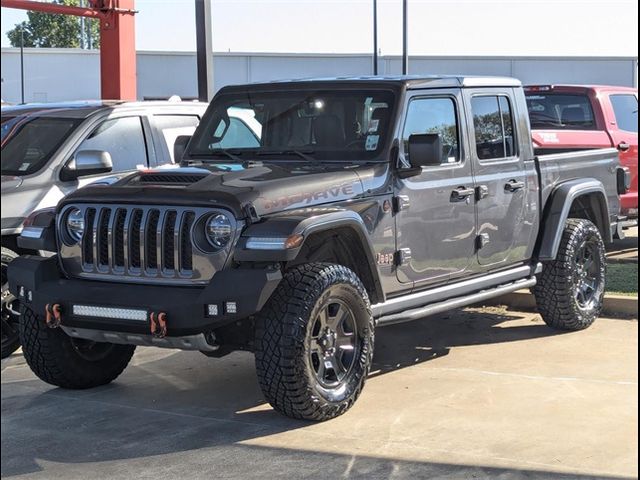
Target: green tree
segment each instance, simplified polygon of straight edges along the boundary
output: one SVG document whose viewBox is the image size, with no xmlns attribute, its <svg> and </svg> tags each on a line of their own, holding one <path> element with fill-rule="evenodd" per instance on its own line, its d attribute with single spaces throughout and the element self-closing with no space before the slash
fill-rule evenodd
<svg viewBox="0 0 640 480">
<path fill-rule="evenodd" d="M 27 14 L 28 20 L 18 24 L 11 30 L 7 32 L 7 36 L 12 46 L 19 47 L 21 43 L 21 30 L 24 34 L 24 47 L 75 48 L 80 48 L 83 36 L 81 30 L 81 18 L 75 16 L 45 13 L 29 11 Z M 85 48 L 90 45 L 94 48 L 99 48 L 99 20 L 84 18 L 85 32 L 84 36 Z M 79 6 L 79 0 L 56 0 L 55 3 L 71 6 Z M 87 37 L 88 31 L 91 42 Z"/>
</svg>

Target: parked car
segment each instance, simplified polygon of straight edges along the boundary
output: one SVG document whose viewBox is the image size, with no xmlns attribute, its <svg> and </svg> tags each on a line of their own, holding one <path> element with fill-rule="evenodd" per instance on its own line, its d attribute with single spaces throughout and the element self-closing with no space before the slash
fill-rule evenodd
<svg viewBox="0 0 640 480">
<path fill-rule="evenodd" d="M 619 150 L 622 165 L 628 167 L 631 173 L 631 190 L 621 197 L 622 215 L 627 217 L 626 226 L 637 225 L 638 211 L 638 100 L 637 89 L 614 86 L 539 85 L 525 87 L 534 145 L 534 150 L 539 153 L 558 153 L 588 149 L 613 147 Z"/>
<path fill-rule="evenodd" d="M 52 257 L 22 256 L 9 266 L 10 291 L 21 299 L 20 327 L 25 358 L 38 378 L 62 388 L 82 389 L 110 383 L 126 368 L 138 344 L 200 351 L 217 357 L 238 349 L 254 351 L 258 378 L 266 399 L 278 411 L 295 418 L 324 421 L 348 411 L 361 393 L 372 361 L 376 328 L 468 305 L 523 288 L 533 288 L 543 320 L 552 328 L 576 331 L 590 326 L 601 312 L 605 286 L 605 242 L 611 242 L 619 220 L 619 194 L 625 193 L 628 172 L 619 165 L 618 150 L 608 149 L 534 156 L 525 97 L 520 82 L 510 78 L 455 77 L 365 78 L 286 82 L 227 87 L 217 93 L 186 149 L 182 168 L 139 172 L 106 187 L 87 187 L 69 195 L 52 211 L 35 214 L 18 241 L 22 248 L 55 252 Z M 261 124 L 259 139 L 244 123 L 231 129 L 233 109 Z"/>
<path fill-rule="evenodd" d="M 33 104 L 3 108 L 1 117 L 2 255 L 2 359 L 11 354 L 19 345 L 16 322 L 18 311 L 17 303 L 7 288 L 7 264 L 20 254 L 33 252 L 19 248 L 15 240 L 22 230 L 25 219 L 35 210 L 55 206 L 64 195 L 90 183 L 105 183 L 141 168 L 149 168 L 174 162 L 174 142 L 178 136 L 192 134 L 207 104 L 191 102 L 107 102 L 101 101 L 54 104 Z M 87 169 L 93 162 L 94 168 Z"/>
</svg>

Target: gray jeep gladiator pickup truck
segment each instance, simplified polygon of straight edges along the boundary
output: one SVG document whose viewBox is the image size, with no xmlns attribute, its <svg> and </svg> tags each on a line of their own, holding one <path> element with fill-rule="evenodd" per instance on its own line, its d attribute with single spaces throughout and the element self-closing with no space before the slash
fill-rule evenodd
<svg viewBox="0 0 640 480">
<path fill-rule="evenodd" d="M 201 351 L 213 357 L 237 350 L 252 350 L 263 394 L 275 409 L 294 418 L 327 420 L 345 412 L 360 395 L 373 358 L 375 328 L 468 305 L 523 288 L 532 288 L 543 318 L 551 328 L 576 330 L 588 327 L 600 314 L 605 286 L 605 242 L 611 242 L 618 226 L 619 198 L 630 180 L 614 148 L 534 157 L 525 97 L 520 82 L 507 78 L 436 76 L 305 80 L 225 87 L 216 95 L 185 150 L 180 169 L 137 172 L 109 186 L 87 187 L 64 198 L 53 212 L 34 214 L 18 240 L 24 249 L 55 251 L 52 257 L 24 256 L 9 266 L 10 289 L 21 301 L 20 331 L 25 358 L 36 375 L 50 384 L 77 390 L 112 382 L 129 363 L 137 344 Z"/>
</svg>

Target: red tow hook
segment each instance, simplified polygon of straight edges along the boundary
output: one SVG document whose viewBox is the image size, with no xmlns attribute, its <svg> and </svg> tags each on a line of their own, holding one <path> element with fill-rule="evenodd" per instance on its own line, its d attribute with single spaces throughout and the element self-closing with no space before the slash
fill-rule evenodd
<svg viewBox="0 0 640 480">
<path fill-rule="evenodd" d="M 167 314 L 164 312 L 157 313 L 157 317 L 155 312 L 150 312 L 150 325 L 151 335 L 157 338 L 162 338 L 166 337 L 167 333 Z"/>
<path fill-rule="evenodd" d="M 62 309 L 60 304 L 47 304 L 45 307 L 45 323 L 47 327 L 52 328 L 56 328 L 60 326 L 62 322 Z"/>
</svg>

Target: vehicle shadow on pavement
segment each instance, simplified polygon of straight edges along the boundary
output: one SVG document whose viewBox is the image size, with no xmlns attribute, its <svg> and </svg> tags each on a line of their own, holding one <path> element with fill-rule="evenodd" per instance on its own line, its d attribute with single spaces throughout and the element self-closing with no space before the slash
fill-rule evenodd
<svg viewBox="0 0 640 480">
<path fill-rule="evenodd" d="M 52 388 L 29 375 L 14 382 L 6 380 L 3 371 L 2 406 L 2 477 L 39 472 L 48 463 L 69 464 L 79 469 L 81 464 L 124 460 L 154 464 L 164 455 L 193 454 L 194 450 L 206 449 L 209 467 L 221 461 L 222 451 L 228 460 L 229 451 L 248 448 L 237 443 L 306 427 L 312 423 L 289 419 L 274 412 L 265 402 L 257 382 L 252 354 L 237 352 L 220 359 L 212 359 L 196 353 L 144 348 L 118 380 L 110 385 L 86 391 L 72 391 Z M 452 347 L 517 341 L 557 334 L 543 324 L 502 326 L 507 322 L 524 318 L 518 314 L 498 309 L 468 310 L 453 311 L 408 324 L 386 327 L 377 331 L 373 377 L 450 354 Z M 416 468 L 438 471 L 462 467 L 362 458 L 362 466 L 372 464 L 377 475 L 362 478 L 389 478 L 388 470 L 397 465 L 411 477 Z M 320 463 L 324 457 L 341 465 L 350 463 L 351 456 L 301 453 L 293 449 L 277 452 L 277 455 L 304 455 L 305 463 L 312 454 Z M 359 478 L 364 474 L 355 470 L 345 478 Z M 589 478 L 577 476 L 550 477 L 545 471 L 544 478 Z M 292 472 L 290 478 L 297 478 L 301 472 Z M 465 467 L 463 471 L 470 473 L 475 467 Z M 238 474 L 238 478 L 250 478 L 251 475 Z"/>
<path fill-rule="evenodd" d="M 376 336 L 375 356 L 370 377 L 383 374 L 448 355 L 452 348 L 463 346 L 482 345 L 520 341 L 563 334 L 546 326 L 542 321 L 528 325 L 510 325 L 509 322 L 520 320 L 526 317 L 516 312 L 510 312 L 504 306 L 460 309 L 425 318 L 419 321 L 385 327 L 378 330 Z"/>
</svg>

